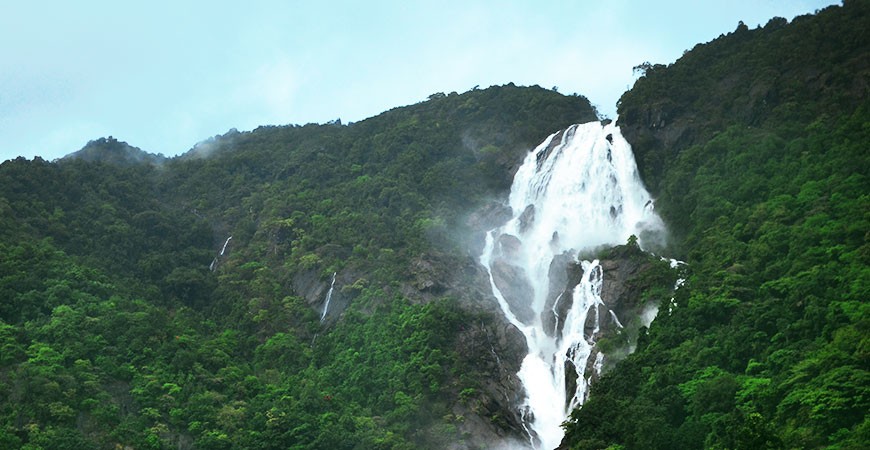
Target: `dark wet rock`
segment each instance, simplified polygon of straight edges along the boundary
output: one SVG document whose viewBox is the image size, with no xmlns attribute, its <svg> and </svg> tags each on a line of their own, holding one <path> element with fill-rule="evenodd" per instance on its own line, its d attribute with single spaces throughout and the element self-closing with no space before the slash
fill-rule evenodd
<svg viewBox="0 0 870 450">
<path fill-rule="evenodd" d="M 534 319 L 534 313 L 531 307 L 528 303 L 528 299 L 533 298 L 533 291 L 524 272 L 521 268 L 502 259 L 498 259 L 492 263 L 492 274 L 494 282 L 517 319 L 524 323 L 531 323 Z"/>
<path fill-rule="evenodd" d="M 479 381 L 473 386 L 458 385 L 455 393 L 460 400 L 451 408 L 453 416 L 463 418 L 455 423 L 457 430 L 466 439 L 461 443 L 452 443 L 450 448 L 461 449 L 488 448 L 494 442 L 524 439 L 521 417 L 517 408 L 525 395 L 517 374 L 527 351 L 525 339 L 519 330 L 507 321 L 491 291 L 488 274 L 475 258 L 469 258 L 459 263 L 446 285 L 445 295 L 456 298 L 468 318 L 466 324 L 459 332 L 455 341 L 455 350 L 465 378 Z"/>
<path fill-rule="evenodd" d="M 411 283 L 416 290 L 435 294 L 442 293 L 446 288 L 442 282 L 444 275 L 441 271 L 437 269 L 431 260 L 428 260 L 421 256 L 412 260 L 409 270 L 410 270 L 412 279 Z"/>
<path fill-rule="evenodd" d="M 627 353 L 642 324 L 642 317 L 646 311 L 656 309 L 664 297 L 652 295 L 653 291 L 671 293 L 677 276 L 669 267 L 669 263 L 643 251 L 635 244 L 615 246 L 599 254 L 599 266 L 602 271 L 601 298 L 604 304 L 589 311 L 584 331 L 587 337 L 599 342 L 607 342 L 606 349 L 595 345 L 588 360 L 587 374 L 591 374 L 596 355 L 603 350 L 607 361 L 612 362 Z M 561 292 L 563 298 L 556 307 L 560 315 L 565 315 L 570 304 L 563 299 L 572 296 L 574 287 L 579 284 L 584 274 L 581 263 L 568 263 L 565 271 L 567 280 Z M 596 321 L 599 327 L 596 332 Z"/>
<path fill-rule="evenodd" d="M 324 301 L 329 288 L 330 280 L 322 280 L 317 270 L 304 270 L 296 273 L 293 277 L 292 282 L 293 288 L 297 295 L 301 296 L 309 306 L 316 308 L 316 305 Z"/>
<path fill-rule="evenodd" d="M 576 132 L 577 126 L 572 126 L 556 133 L 546 147 L 540 150 L 536 157 L 536 170 L 540 170 L 543 163 L 549 157 L 553 150 L 564 142 L 571 139 Z"/>
<path fill-rule="evenodd" d="M 494 257 L 504 260 L 511 261 L 517 259 L 522 243 L 516 236 L 505 234 L 498 237 L 497 243 L 494 253 Z"/>
<path fill-rule="evenodd" d="M 479 210 L 469 215 L 466 220 L 466 224 L 470 229 L 482 232 L 495 228 L 507 222 L 512 216 L 512 209 L 507 205 L 500 202 L 490 202 Z"/>
<path fill-rule="evenodd" d="M 548 335 L 561 334 L 561 323 L 557 324 L 565 318 L 573 302 L 570 292 L 563 292 L 568 281 L 568 267 L 572 262 L 572 258 L 565 254 L 554 257 L 550 265 L 549 272 L 549 292 L 541 318 L 544 328 Z"/>
<path fill-rule="evenodd" d="M 519 223 L 519 228 L 521 233 L 528 229 L 532 225 L 534 224 L 535 216 L 535 210 L 534 205 L 530 204 L 524 210 L 521 214 L 518 219 Z"/>
<path fill-rule="evenodd" d="M 332 284 L 332 277 L 321 278 L 319 271 L 311 269 L 297 272 L 292 279 L 292 286 L 295 294 L 303 298 L 308 306 L 321 314 L 324 310 L 326 299 Z M 349 305 L 354 295 L 352 290 L 346 289 L 347 286 L 352 284 L 359 279 L 359 274 L 351 270 L 337 272 L 333 291 L 326 316 L 324 318 L 324 323 L 331 325 L 337 320 Z"/>
<path fill-rule="evenodd" d="M 486 233 L 490 230 L 494 229 L 504 224 L 512 218 L 512 211 L 510 207 L 504 203 L 495 201 L 489 203 L 484 207 L 468 216 L 465 221 L 465 225 L 469 231 L 468 236 L 461 240 L 461 245 L 468 249 L 469 255 L 478 256 L 482 253 L 484 246 Z"/>
</svg>

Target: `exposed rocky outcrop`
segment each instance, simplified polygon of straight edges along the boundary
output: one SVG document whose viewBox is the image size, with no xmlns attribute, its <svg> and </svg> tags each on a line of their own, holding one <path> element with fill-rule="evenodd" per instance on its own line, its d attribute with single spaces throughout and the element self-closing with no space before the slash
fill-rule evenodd
<svg viewBox="0 0 870 450">
<path fill-rule="evenodd" d="M 492 263 L 492 271 L 493 281 L 516 316 L 522 322 L 528 324 L 534 320 L 534 313 L 527 300 L 533 296 L 533 291 L 528 279 L 522 269 L 513 263 L 516 259 L 520 243 L 516 237 L 509 235 L 502 235 L 495 244 L 494 259 Z"/>
<path fill-rule="evenodd" d="M 466 438 L 458 448 L 486 448 L 497 440 L 527 441 L 518 406 L 524 398 L 523 388 L 516 375 L 527 352 L 526 343 L 521 333 L 506 320 L 489 290 L 487 274 L 474 258 L 469 257 L 462 268 L 462 275 L 447 283 L 445 292 L 453 293 L 473 318 L 459 334 L 456 345 L 457 353 L 469 371 L 468 378 L 483 380 L 471 390 L 458 386 L 460 401 L 454 405 L 453 416 L 464 418 L 456 427 Z M 586 327 L 587 334 L 603 345 L 594 347 L 586 373 L 591 374 L 599 353 L 605 352 L 605 361 L 614 362 L 627 354 L 641 327 L 650 325 L 644 319 L 648 309 L 656 309 L 671 291 L 677 276 L 667 262 L 642 251 L 635 243 L 606 249 L 597 255 L 604 274 L 601 295 L 605 305 L 598 312 L 600 317 L 599 330 L 595 333 L 592 313 Z M 571 305 L 573 289 L 583 276 L 583 268 L 566 255 L 555 259 L 550 268 L 551 293 L 547 303 L 557 313 L 543 318 L 548 328 L 559 334 L 558 317 L 564 317 Z M 509 237 L 503 240 L 500 251 L 503 261 L 492 265 L 496 284 L 508 283 L 513 286 L 504 290 L 522 289 L 523 285 L 510 270 L 509 256 L 514 241 Z M 578 380 L 568 379 L 566 383 L 575 384 Z"/>
<path fill-rule="evenodd" d="M 568 255 L 560 255 L 552 260 L 549 270 L 549 293 L 544 311 L 549 312 L 542 317 L 544 328 L 549 335 L 562 334 L 559 318 L 564 318 L 572 303 L 571 292 L 564 287 L 568 284 L 569 274 L 568 268 L 572 263 L 572 258 Z"/>
<path fill-rule="evenodd" d="M 605 353 L 605 363 L 611 364 L 621 359 L 633 350 L 640 328 L 649 326 L 661 302 L 671 296 L 678 274 L 670 266 L 669 262 L 643 251 L 634 243 L 609 248 L 598 255 L 600 267 L 603 272 L 601 296 L 604 305 L 599 307 L 597 313 L 590 310 L 584 330 L 587 337 L 596 342 L 588 361 L 585 373 L 595 375 L 593 368 L 599 353 Z M 571 262 L 566 269 L 567 276 L 556 311 L 563 316 L 569 307 L 572 291 L 584 275 L 582 265 Z M 596 332 L 596 315 L 598 324 Z"/>
<path fill-rule="evenodd" d="M 323 278 L 318 271 L 312 269 L 299 271 L 293 276 L 292 285 L 295 293 L 305 299 L 306 304 L 320 314 L 323 314 L 328 293 L 332 284 L 331 277 Z M 329 325 L 335 322 L 349 305 L 352 300 L 352 290 L 346 288 L 358 281 L 361 275 L 350 270 L 336 272 L 334 288 L 330 300 L 328 310 L 323 318 L 323 323 Z"/>
<path fill-rule="evenodd" d="M 478 319 L 470 323 L 458 336 L 456 350 L 464 365 L 469 369 L 468 378 L 480 380 L 479 384 L 472 388 L 463 387 L 459 392 L 460 402 L 454 405 L 452 414 L 465 419 L 457 428 L 464 437 L 468 448 L 485 448 L 494 441 L 522 437 L 522 419 L 517 408 L 525 394 L 517 375 L 523 358 L 527 351 L 524 337 L 514 326 L 501 319 L 495 312 L 487 312 L 485 307 L 477 310 Z"/>
<path fill-rule="evenodd" d="M 494 442 L 509 439 L 522 439 L 522 421 L 516 405 L 520 404 L 524 395 L 521 383 L 516 375 L 527 352 L 526 342 L 522 335 L 504 316 L 491 292 L 488 275 L 478 262 L 476 256 L 470 255 L 461 260 L 447 260 L 445 255 L 421 255 L 413 266 L 423 270 L 419 272 L 412 269 L 412 285 L 427 286 L 433 283 L 441 288 L 440 295 L 456 299 L 468 319 L 456 336 L 455 349 L 460 365 L 466 371 L 458 381 L 455 393 L 460 400 L 453 405 L 453 416 L 463 419 L 455 422 L 457 430 L 464 438 L 462 442 L 454 444 L 454 448 L 486 448 Z M 424 282 L 419 278 L 423 274 L 435 277 L 440 281 Z M 419 298 L 431 297 L 431 293 L 425 289 L 416 293 Z M 405 294 L 413 294 L 406 289 Z M 467 385 L 461 380 L 469 380 Z"/>
</svg>

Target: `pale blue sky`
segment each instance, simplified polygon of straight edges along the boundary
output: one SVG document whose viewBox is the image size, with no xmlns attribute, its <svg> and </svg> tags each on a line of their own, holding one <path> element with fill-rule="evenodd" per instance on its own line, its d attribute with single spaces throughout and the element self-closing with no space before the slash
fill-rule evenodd
<svg viewBox="0 0 870 450">
<path fill-rule="evenodd" d="M 496 84 L 538 85 L 587 96 L 604 114 L 613 118 L 616 100 L 633 82 L 632 67 L 646 61 L 669 64 L 693 46 L 734 30 L 741 19 L 752 28 L 778 15 L 790 19 L 840 2 L 829 0 L 785 0 L 659 1 L 637 0 L 582 1 L 538 0 L 516 1 L 234 1 L 10 1 L 0 1 L 0 161 L 19 156 L 54 159 L 81 148 L 87 141 L 110 135 L 150 152 L 176 155 L 189 149 L 197 142 L 231 129 L 250 130 L 260 125 L 320 123 L 339 118 L 344 122 L 358 121 L 395 107 L 416 103 L 436 92 L 464 92 L 479 84 L 481 88 Z"/>
</svg>

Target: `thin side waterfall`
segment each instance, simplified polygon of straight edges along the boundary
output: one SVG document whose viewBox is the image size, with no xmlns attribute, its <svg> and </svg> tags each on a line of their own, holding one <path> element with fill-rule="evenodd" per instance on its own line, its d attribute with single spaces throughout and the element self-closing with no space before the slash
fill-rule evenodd
<svg viewBox="0 0 870 450">
<path fill-rule="evenodd" d="M 680 276 L 676 281 L 674 286 L 674 290 L 675 294 L 671 298 L 669 304 L 668 313 L 669 315 L 674 311 L 672 310 L 678 306 L 675 300 L 676 295 L 676 291 L 685 283 L 686 279 Z M 679 266 L 687 264 L 685 262 L 674 259 L 667 259 L 663 257 L 660 259 L 669 261 L 670 267 L 673 269 L 677 269 Z"/>
<path fill-rule="evenodd" d="M 520 411 L 532 448 L 551 449 L 559 445 L 564 433 L 560 426 L 572 409 L 585 401 L 591 375 L 586 368 L 600 372 L 604 356 L 598 352 L 594 361 L 589 361 L 600 320 L 619 320 L 599 311 L 602 281 L 606 275 L 597 260 L 581 261 L 579 255 L 602 246 L 624 244 L 633 234 L 643 246 L 643 237 L 663 231 L 663 224 L 653 211 L 651 198 L 640 181 L 631 149 L 615 125 L 595 122 L 574 126 L 552 135 L 529 154 L 515 176 L 508 201 L 514 216 L 504 225 L 488 232 L 480 262 L 487 269 L 493 294 L 508 320 L 524 334 L 529 352 L 523 361 L 518 376 L 524 386 L 526 397 Z M 583 269 L 582 281 L 563 295 L 558 273 L 564 273 L 569 262 L 579 263 Z"/>
<path fill-rule="evenodd" d="M 214 258 L 209 267 L 210 271 L 214 271 L 217 267 L 220 258 L 224 256 L 226 250 L 229 243 L 233 236 L 229 236 L 223 245 L 219 255 Z"/>
<path fill-rule="evenodd" d="M 333 293 L 337 274 L 337 272 L 334 272 L 330 286 L 329 290 L 328 290 L 324 304 L 324 308 L 320 320 L 322 322 L 325 320 Z"/>
<path fill-rule="evenodd" d="M 229 236 L 225 242 L 220 252 L 220 256 L 224 256 L 227 246 L 232 238 L 232 236 Z"/>
</svg>

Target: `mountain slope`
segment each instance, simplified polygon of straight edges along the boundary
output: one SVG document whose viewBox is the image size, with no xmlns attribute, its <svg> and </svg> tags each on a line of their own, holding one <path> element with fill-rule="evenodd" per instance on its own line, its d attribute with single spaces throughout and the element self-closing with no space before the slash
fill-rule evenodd
<svg viewBox="0 0 870 450">
<path fill-rule="evenodd" d="M 634 353 L 593 387 L 589 402 L 568 422 L 563 448 L 865 448 L 870 440 L 867 412 L 870 407 L 870 378 L 867 349 L 870 324 L 866 300 L 870 297 L 870 205 L 868 171 L 870 59 L 870 5 L 864 1 L 850 1 L 789 23 L 776 18 L 763 28 L 750 30 L 741 25 L 735 32 L 693 49 L 671 66 L 651 66 L 619 103 L 620 124 L 635 150 L 641 170 L 658 194 L 657 208 L 675 231 L 677 245 L 691 273 L 676 299 L 677 307 L 656 319 Z"/>
<path fill-rule="evenodd" d="M 513 405 L 515 369 L 499 367 L 493 352 L 520 355 L 521 339 L 489 312 L 475 281 L 478 274 L 468 243 L 478 241 L 471 235 L 492 217 L 470 213 L 484 206 L 493 212 L 523 154 L 550 132 L 576 122 L 595 120 L 595 112 L 583 97 L 567 97 L 548 90 L 509 85 L 459 94 L 434 94 L 429 101 L 391 111 L 359 123 L 274 127 L 227 134 L 161 165 L 117 163 L 106 156 L 57 162 L 18 159 L 0 164 L 0 448 L 64 448 L 407 448 L 480 447 L 484 441 L 521 432 Z"/>
</svg>

